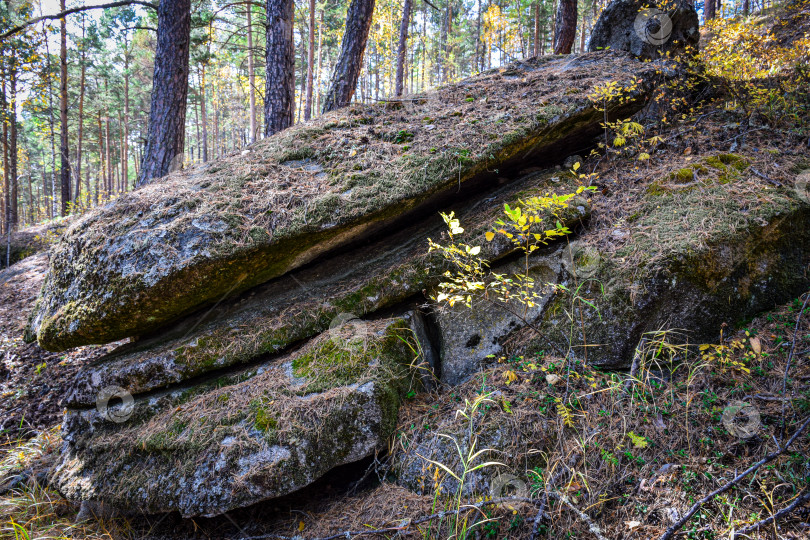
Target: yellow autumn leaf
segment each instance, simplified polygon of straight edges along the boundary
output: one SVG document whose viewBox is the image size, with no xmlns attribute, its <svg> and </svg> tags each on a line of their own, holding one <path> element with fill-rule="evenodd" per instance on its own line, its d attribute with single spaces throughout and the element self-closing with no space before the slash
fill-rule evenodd
<svg viewBox="0 0 810 540">
<path fill-rule="evenodd" d="M 490 231 L 485 233 L 485 237 L 487 241 L 491 241 L 493 240 L 495 235 L 493 232 Z"/>
</svg>

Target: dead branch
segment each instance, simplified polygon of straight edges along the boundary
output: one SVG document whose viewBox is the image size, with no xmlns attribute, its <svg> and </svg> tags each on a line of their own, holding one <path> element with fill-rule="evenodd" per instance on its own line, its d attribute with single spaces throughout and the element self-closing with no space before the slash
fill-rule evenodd
<svg viewBox="0 0 810 540">
<path fill-rule="evenodd" d="M 788 375 L 795 349 L 796 340 L 801 319 L 808 302 L 810 299 L 810 294 L 807 294 L 803 303 L 795 324 L 793 336 L 784 374 L 782 392 L 782 397 L 785 398 Z M 782 416 L 780 432 L 780 441 L 784 440 L 785 420 L 787 402 L 783 400 L 782 409 Z"/>
<path fill-rule="evenodd" d="M 697 502 L 685 513 L 683 517 L 667 529 L 664 534 L 659 537 L 658 540 L 668 540 L 672 538 L 678 530 L 682 528 L 703 505 L 717 496 L 727 491 L 739 483 L 743 478 L 756 471 L 763 465 L 772 461 L 786 452 L 792 444 L 806 428 L 810 423 L 810 417 L 808 417 L 801 426 L 788 441 L 784 446 L 773 452 L 749 468 L 721 487 L 706 496 Z"/>
<path fill-rule="evenodd" d="M 736 539 L 738 535 L 744 535 L 756 531 L 765 526 L 792 512 L 796 507 L 810 500 L 810 491 L 808 491 L 795 499 L 792 503 L 775 514 L 748 526 L 735 532 L 732 537 L 732 540 Z"/>
<path fill-rule="evenodd" d="M 120 0 L 106 4 L 87 6 L 80 6 L 68 9 L 59 13 L 51 15 L 44 15 L 27 21 L 11 29 L 0 35 L 0 39 L 4 39 L 44 20 L 55 20 L 62 19 L 69 15 L 81 12 L 97 9 L 103 9 L 137 4 L 157 10 L 157 5 L 143 0 Z"/>
</svg>

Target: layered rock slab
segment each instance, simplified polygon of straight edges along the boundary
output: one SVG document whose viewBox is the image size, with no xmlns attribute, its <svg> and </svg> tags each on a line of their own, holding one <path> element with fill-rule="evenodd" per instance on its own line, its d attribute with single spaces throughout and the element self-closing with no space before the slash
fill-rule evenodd
<svg viewBox="0 0 810 540">
<path fill-rule="evenodd" d="M 342 317 L 364 317 L 374 313 L 399 307 L 404 303 L 421 304 L 427 300 L 423 293 L 432 290 L 442 278 L 443 262 L 436 254 L 428 254 L 428 238 L 440 240 L 447 230 L 439 215 L 435 216 L 371 244 L 290 274 L 235 298 L 223 301 L 214 308 L 189 317 L 163 332 L 119 349 L 81 370 L 64 402 L 69 406 L 91 406 L 102 389 L 109 386 L 119 386 L 136 395 L 177 384 L 195 377 L 278 353 L 329 328 Z M 484 200 L 458 204 L 450 207 L 469 226 L 465 238 L 471 243 L 482 246 L 482 256 L 494 262 L 514 254 L 515 246 L 501 238 L 487 243 L 485 234 L 500 216 L 505 203 L 514 205 L 520 198 L 540 195 L 552 190 L 566 192 L 576 190 L 571 174 L 561 171 L 540 171 L 526 175 L 489 193 Z M 453 337 L 443 338 L 442 363 L 449 367 L 441 374 L 446 382 L 457 382 L 452 366 L 457 364 L 464 373 L 487 353 L 478 354 L 473 360 L 464 344 L 452 345 Z M 578 196 L 558 218 L 570 229 L 579 230 L 589 217 L 590 203 Z M 489 328 L 487 340 L 503 338 L 517 321 L 510 319 L 507 325 Z M 480 332 L 468 325 L 456 332 Z M 549 215 L 549 228 L 558 217 Z M 445 314 L 439 314 L 440 321 L 445 322 Z"/>
<path fill-rule="evenodd" d="M 556 160 L 566 148 L 588 146 L 591 137 L 599 132 L 602 113 L 587 97 L 595 85 L 611 80 L 633 89 L 610 116 L 626 117 L 642 107 L 657 77 L 657 66 L 639 63 L 621 53 L 601 52 L 578 57 L 536 59 L 485 73 L 452 86 L 402 102 L 353 107 L 333 112 L 261 141 L 243 153 L 177 173 L 121 197 L 74 223 L 53 251 L 49 275 L 31 322 L 31 332 L 45 349 L 58 350 L 89 343 L 103 343 L 151 332 L 194 310 L 284 274 L 334 250 L 439 206 L 442 201 L 467 197 L 485 186 L 497 185 L 498 178 L 529 163 Z"/>
<path fill-rule="evenodd" d="M 544 340 L 535 347 L 547 350 L 549 341 L 566 350 L 575 345 L 574 353 L 592 363 L 610 367 L 628 368 L 640 339 L 660 339 L 659 331 L 670 331 L 669 339 L 700 343 L 717 341 L 724 326 L 733 328 L 757 314 L 803 293 L 810 285 L 807 269 L 810 264 L 810 204 L 803 193 L 788 186 L 763 186 L 748 169 L 750 162 L 744 156 L 720 154 L 706 158 L 647 186 L 644 203 L 623 228 L 613 231 L 617 244 L 611 248 L 586 244 L 589 235 L 583 235 L 581 244 L 574 244 L 574 266 L 568 265 L 567 283 L 578 286 L 577 295 L 588 302 L 577 301 L 572 294 L 556 296 L 548 305 L 538 329 Z M 584 279 L 576 276 L 578 268 L 583 271 Z"/>
<path fill-rule="evenodd" d="M 94 501 L 133 512 L 154 513 L 178 511 L 185 516 L 212 516 L 301 489 L 336 466 L 354 462 L 373 454 L 394 431 L 400 400 L 407 392 L 420 390 L 410 365 L 415 361 L 413 335 L 404 319 L 367 322 L 362 336 L 329 332 L 282 358 L 188 386 L 137 398 L 130 412 L 122 409 L 127 403 L 67 412 L 63 426 L 65 447 L 52 479 L 55 486 L 70 500 Z"/>
</svg>

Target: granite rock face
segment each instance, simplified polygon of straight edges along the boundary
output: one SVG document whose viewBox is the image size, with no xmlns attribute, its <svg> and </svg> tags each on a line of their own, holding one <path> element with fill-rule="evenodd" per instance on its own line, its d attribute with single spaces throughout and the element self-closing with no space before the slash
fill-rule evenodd
<svg viewBox="0 0 810 540">
<path fill-rule="evenodd" d="M 610 80 L 633 88 L 611 114 L 626 117 L 643 107 L 651 92 L 657 66 L 641 64 L 621 53 L 602 52 L 573 58 L 534 59 L 480 75 L 408 101 L 405 112 L 390 104 L 359 106 L 333 112 L 257 143 L 245 152 L 171 175 L 124 195 L 73 223 L 53 250 L 49 275 L 31 321 L 30 335 L 45 349 L 56 351 L 83 344 L 104 343 L 151 333 L 198 309 L 281 276 L 336 251 L 357 244 L 457 200 L 491 188 L 530 165 L 547 163 L 571 146 L 587 145 L 598 132 L 602 113 L 587 96 L 594 85 Z"/>
<path fill-rule="evenodd" d="M 365 324 L 362 336 L 327 332 L 294 353 L 216 378 L 150 395 L 126 399 L 116 405 L 108 401 L 95 408 L 68 411 L 63 426 L 65 449 L 51 481 L 70 499 L 96 502 L 131 512 L 152 513 L 178 511 L 185 516 L 216 515 L 303 488 L 336 466 L 359 461 L 383 447 L 395 428 L 400 401 L 408 391 L 419 391 L 420 385 L 412 376 L 412 333 L 402 318 Z"/>
<path fill-rule="evenodd" d="M 640 59 L 655 60 L 665 54 L 682 52 L 688 49 L 697 51 L 700 36 L 698 15 L 693 5 L 686 0 L 678 0 L 673 6 L 659 9 L 654 3 L 637 0 L 615 0 L 603 11 L 593 29 L 588 47 L 589 51 L 608 49 L 616 51 L 626 51 Z"/>
</svg>

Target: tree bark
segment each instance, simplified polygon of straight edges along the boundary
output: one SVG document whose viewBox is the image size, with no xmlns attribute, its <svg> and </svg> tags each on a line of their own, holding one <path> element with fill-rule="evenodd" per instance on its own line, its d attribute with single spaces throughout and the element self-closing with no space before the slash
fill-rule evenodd
<svg viewBox="0 0 810 540">
<path fill-rule="evenodd" d="M 68 214 L 68 205 L 71 200 L 71 186 L 69 156 L 68 135 L 68 118 L 67 109 L 68 105 L 67 86 L 67 45 L 66 20 L 63 16 L 60 23 L 60 138 L 60 154 L 61 158 L 60 167 L 61 201 L 61 215 L 64 216 Z M 65 0 L 60 0 L 60 5 L 61 11 L 65 11 Z"/>
<path fill-rule="evenodd" d="M 95 204 L 98 205 L 100 198 L 100 193 L 99 178 L 103 179 L 103 184 L 105 187 L 107 183 L 106 176 L 106 169 L 103 136 L 103 132 L 101 112 L 100 109 L 97 114 L 98 138 L 99 167 L 99 171 L 95 183 Z"/>
<path fill-rule="evenodd" d="M 158 24 L 154 71 L 147 139 L 137 185 L 141 186 L 153 179 L 161 177 L 182 166 L 185 137 L 186 106 L 188 91 L 189 66 L 190 22 L 190 0 L 160 0 L 158 11 Z"/>
<path fill-rule="evenodd" d="M 407 50 L 408 31 L 411 17 L 411 8 L 412 4 L 411 0 L 404 0 L 403 10 L 399 34 L 399 39 L 397 51 L 397 61 L 395 87 L 395 96 L 401 96 L 403 92 L 403 84 L 405 57 Z"/>
<path fill-rule="evenodd" d="M 559 0 L 559 4 L 556 19 L 556 23 L 554 41 L 554 54 L 570 54 L 575 40 L 577 20 L 577 0 Z"/>
<path fill-rule="evenodd" d="M 84 104 L 86 76 L 85 51 L 85 22 L 82 18 L 82 39 L 80 59 L 81 68 L 80 81 L 80 94 L 78 116 L 78 135 L 76 161 L 76 186 L 74 199 L 79 203 L 81 191 L 82 171 L 82 154 L 83 132 L 83 120 Z"/>
<path fill-rule="evenodd" d="M 304 120 L 307 121 L 311 118 L 313 100 L 314 67 L 315 45 L 315 16 L 316 4 L 315 0 L 309 0 L 309 42 L 307 66 L 306 100 L 304 110 Z"/>
<path fill-rule="evenodd" d="M 705 21 L 706 21 L 716 18 L 716 5 L 715 0 L 706 0 L 704 6 L 704 17 Z"/>
<path fill-rule="evenodd" d="M 12 57 L 12 66 L 10 72 L 10 159 L 10 183 L 9 192 L 10 203 L 8 209 L 9 220 L 12 231 L 18 224 L 18 151 L 18 132 L 16 119 L 17 83 L 16 64 L 16 59 Z"/>
<path fill-rule="evenodd" d="M 365 49 L 374 9 L 375 0 L 352 0 L 348 9 L 346 27 L 341 46 L 341 51 L 336 64 L 324 103 L 324 112 L 331 111 L 349 104 L 355 91 L 362 64 Z"/>
<path fill-rule="evenodd" d="M 586 10 L 583 10 L 582 21 L 581 19 L 580 37 L 579 52 L 584 54 L 585 50 L 585 44 L 586 22 Z"/>
<path fill-rule="evenodd" d="M 10 182 L 9 159 L 9 143 L 8 122 L 3 117 L 2 126 L 3 148 L 3 193 L 2 224 L 0 224 L 0 229 L 4 234 L 10 229 Z M 2 90 L 3 106 L 7 106 L 6 81 L 5 73 L 3 73 L 2 86 Z"/>
<path fill-rule="evenodd" d="M 257 134 L 256 100 L 255 91 L 255 73 L 254 62 L 253 41 L 252 18 L 252 4 L 247 4 L 247 21 L 248 33 L 247 37 L 248 47 L 248 66 L 250 117 L 250 134 L 249 143 L 256 142 Z"/>
<path fill-rule="evenodd" d="M 108 82 L 105 77 L 105 150 L 107 171 L 106 178 L 108 183 L 105 187 L 106 194 L 105 199 L 109 200 L 113 191 L 113 172 L 110 145 L 110 126 L 109 109 L 107 105 L 108 95 Z"/>
<path fill-rule="evenodd" d="M 129 65 L 129 42 L 125 40 L 124 63 L 124 114 L 122 128 L 122 145 L 121 168 L 122 174 L 121 191 L 126 192 L 129 187 L 128 181 L 129 149 L 128 141 L 129 131 L 129 84 L 130 80 Z"/>
<path fill-rule="evenodd" d="M 539 0 L 535 2 L 534 6 L 533 45 L 533 56 L 539 56 L 540 52 L 540 45 L 539 41 L 540 37 L 540 2 Z M 593 0 L 594 2 L 597 0 Z"/>
<path fill-rule="evenodd" d="M 205 67 L 203 64 L 200 71 L 200 92 L 199 96 L 200 100 L 200 110 L 202 134 L 202 162 L 208 162 L 208 127 L 207 116 L 205 82 Z"/>
<path fill-rule="evenodd" d="M 293 22 L 294 4 L 293 0 L 267 0 L 266 63 L 265 114 L 265 135 L 269 136 L 292 125 L 294 116 L 295 88 Z"/>
<path fill-rule="evenodd" d="M 474 74 L 480 71 L 481 61 L 481 51 L 482 47 L 481 38 L 481 15 L 482 17 L 481 8 L 482 10 L 481 0 L 477 0 L 476 32 L 475 41 L 475 51 L 473 59 L 473 66 L 472 73 Z"/>
<path fill-rule="evenodd" d="M 316 92 L 316 105 L 315 110 L 320 112 L 321 98 L 321 87 L 320 83 L 322 70 L 322 44 L 323 36 L 324 14 L 324 10 L 323 7 L 320 11 L 318 30 L 318 51 L 316 79 L 318 82 L 318 88 Z"/>
</svg>

